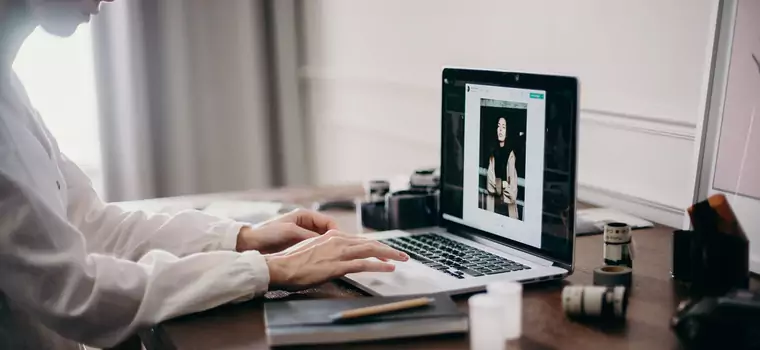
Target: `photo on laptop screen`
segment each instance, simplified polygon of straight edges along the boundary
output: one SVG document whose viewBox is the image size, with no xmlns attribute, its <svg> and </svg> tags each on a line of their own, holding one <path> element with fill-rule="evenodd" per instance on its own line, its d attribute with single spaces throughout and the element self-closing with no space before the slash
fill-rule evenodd
<svg viewBox="0 0 760 350">
<path fill-rule="evenodd" d="M 514 240 L 540 249 L 542 240 L 542 211 L 544 171 L 545 103 L 546 91 L 476 84 L 466 84 L 465 101 L 465 115 L 463 203 L 463 220 L 485 231 L 497 233 Z"/>
<path fill-rule="evenodd" d="M 525 187 L 525 162 L 527 103 L 483 98 L 480 101 L 480 138 L 479 195 L 478 208 L 518 220 L 522 220 L 524 203 Z"/>
</svg>

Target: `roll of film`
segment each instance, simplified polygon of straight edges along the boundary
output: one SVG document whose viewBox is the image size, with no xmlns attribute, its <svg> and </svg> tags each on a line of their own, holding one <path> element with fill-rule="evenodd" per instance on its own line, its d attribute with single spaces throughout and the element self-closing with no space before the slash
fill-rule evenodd
<svg viewBox="0 0 760 350">
<path fill-rule="evenodd" d="M 613 222 L 605 225 L 603 238 L 604 240 L 604 263 L 607 265 L 622 265 L 632 268 L 631 241 L 631 227 L 625 223 Z"/>
<path fill-rule="evenodd" d="M 365 183 L 365 202 L 382 202 L 385 200 L 385 196 L 390 192 L 390 183 L 385 180 L 372 180 Z"/>
<path fill-rule="evenodd" d="M 590 318 L 613 319 L 620 319 L 625 317 L 627 308 L 627 300 L 626 287 L 622 286 L 568 286 L 563 289 L 562 296 L 562 301 L 563 309 L 567 316 L 575 318 Z"/>
</svg>

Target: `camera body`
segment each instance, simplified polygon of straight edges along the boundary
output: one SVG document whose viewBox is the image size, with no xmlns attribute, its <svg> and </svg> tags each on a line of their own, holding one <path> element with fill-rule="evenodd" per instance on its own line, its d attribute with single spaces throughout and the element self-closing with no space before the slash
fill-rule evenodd
<svg viewBox="0 0 760 350">
<path fill-rule="evenodd" d="M 760 294 L 744 290 L 734 290 L 726 295 L 718 297 L 707 297 L 682 303 L 671 321 L 671 327 L 684 346 L 688 349 L 715 349 L 720 348 L 743 349 L 760 349 Z"/>
<path fill-rule="evenodd" d="M 438 225 L 439 207 L 439 176 L 436 169 L 421 169 L 416 171 L 411 175 L 408 188 L 390 193 L 390 186 L 388 182 L 380 180 L 372 181 L 367 184 L 365 200 L 359 207 L 362 225 L 375 230 L 411 229 Z"/>
</svg>

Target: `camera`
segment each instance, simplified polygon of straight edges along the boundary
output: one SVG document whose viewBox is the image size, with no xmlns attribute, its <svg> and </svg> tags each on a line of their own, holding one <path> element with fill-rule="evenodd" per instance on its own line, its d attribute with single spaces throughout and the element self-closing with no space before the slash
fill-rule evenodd
<svg viewBox="0 0 760 350">
<path fill-rule="evenodd" d="M 519 81 L 520 80 L 520 76 L 519 74 L 515 74 L 515 81 Z"/>
<path fill-rule="evenodd" d="M 682 302 L 671 321 L 671 328 L 686 349 L 715 349 L 720 348 L 743 349 L 760 349 L 760 294 L 744 290 L 735 290 L 723 296 L 717 297 L 708 297 Z"/>
<path fill-rule="evenodd" d="M 409 229 L 434 226 L 438 224 L 439 202 L 439 185 L 440 177 L 436 168 L 430 169 L 421 169 L 414 171 L 409 180 L 407 188 L 392 192 L 390 190 L 390 182 L 383 180 L 373 180 L 365 184 L 365 198 L 359 207 L 362 225 L 375 230 Z"/>
</svg>

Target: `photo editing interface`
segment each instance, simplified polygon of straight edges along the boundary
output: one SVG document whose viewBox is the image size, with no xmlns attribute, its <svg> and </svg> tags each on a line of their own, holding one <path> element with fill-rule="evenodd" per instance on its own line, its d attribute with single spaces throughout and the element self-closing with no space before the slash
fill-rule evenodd
<svg viewBox="0 0 760 350">
<path fill-rule="evenodd" d="M 570 95 L 562 92 L 555 99 L 551 91 L 517 88 L 467 81 L 445 81 L 443 107 L 443 148 L 442 211 L 444 219 L 537 248 L 550 251 L 554 257 L 565 258 L 572 230 L 568 230 L 567 214 L 573 203 L 571 192 L 573 180 L 569 173 L 574 164 L 570 142 L 574 127 L 572 110 L 575 106 Z"/>
</svg>

